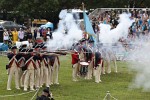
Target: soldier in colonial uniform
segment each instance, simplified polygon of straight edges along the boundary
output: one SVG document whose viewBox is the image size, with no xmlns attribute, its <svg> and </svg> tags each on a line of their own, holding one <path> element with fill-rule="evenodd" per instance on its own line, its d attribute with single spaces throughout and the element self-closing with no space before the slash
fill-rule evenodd
<svg viewBox="0 0 150 100">
<path fill-rule="evenodd" d="M 26 51 L 26 49 L 24 48 L 20 48 L 19 51 L 17 58 L 18 63 L 19 67 L 18 71 L 19 75 L 19 78 L 21 87 L 23 87 L 23 81 L 22 83 L 23 79 L 22 81 L 23 70 L 22 69 L 25 65 L 25 59 L 24 54 Z"/>
<path fill-rule="evenodd" d="M 46 85 L 46 87 L 49 87 L 49 79 L 48 66 L 48 56 L 45 54 L 47 53 L 41 55 L 42 59 L 41 66 L 41 72 L 40 85 L 42 86 L 44 82 Z M 43 45 L 41 47 L 43 51 L 45 51 L 47 47 Z"/>
<path fill-rule="evenodd" d="M 41 58 L 39 52 L 38 54 L 40 46 L 38 44 L 34 46 L 32 47 L 34 47 L 34 51 L 37 52 L 34 56 L 33 58 L 35 62 L 36 66 L 35 75 L 35 87 L 38 88 L 40 87 L 40 82 L 41 70 L 40 72 L 41 64 Z"/>
<path fill-rule="evenodd" d="M 86 62 L 88 62 L 89 63 L 88 70 L 87 74 L 86 79 L 92 79 L 92 75 L 94 63 L 94 56 L 93 52 L 92 45 L 94 41 L 91 41 L 90 39 L 89 44 L 86 49 L 85 52 L 86 50 Z"/>
<path fill-rule="evenodd" d="M 52 75 L 53 73 L 52 81 L 53 79 L 54 84 L 59 84 L 58 79 L 59 67 L 60 67 L 59 56 L 58 58 L 59 54 L 55 54 L 55 60 L 53 66 L 53 70 Z"/>
<path fill-rule="evenodd" d="M 26 48 L 27 46 L 28 45 L 24 44 L 20 46 L 19 51 L 17 58 L 18 63 L 19 67 L 19 78 L 21 87 L 23 87 L 23 83 L 21 78 L 23 73 L 23 70 L 22 69 L 25 65 L 25 60 L 24 53 L 26 52 Z"/>
<path fill-rule="evenodd" d="M 71 55 L 72 57 L 72 66 L 73 70 L 72 73 L 72 77 L 73 81 L 78 81 L 77 78 L 78 71 L 79 61 L 79 54 L 77 50 L 75 48 Z"/>
<path fill-rule="evenodd" d="M 11 49 L 12 52 L 10 54 L 9 52 L 7 56 L 9 59 L 9 65 L 6 65 L 6 69 L 8 69 L 8 79 L 7 86 L 7 90 L 11 90 L 11 83 L 13 74 L 15 74 L 15 81 L 16 89 L 20 89 L 19 86 L 19 78 L 18 67 L 18 63 L 16 58 L 17 52 L 17 47 L 15 46 L 14 45 Z"/>
<path fill-rule="evenodd" d="M 95 82 L 97 83 L 101 82 L 100 75 L 101 77 L 101 73 L 102 63 L 103 62 L 102 59 L 101 54 L 98 50 L 96 53 L 95 51 L 95 67 L 94 65 L 95 72 L 95 76 L 94 74 L 95 78 Z"/>
<path fill-rule="evenodd" d="M 53 55 L 49 55 L 48 57 L 48 61 L 49 73 L 49 84 L 52 85 L 53 83 L 53 73 L 54 67 L 53 67 L 55 60 L 55 56 Z"/>
<path fill-rule="evenodd" d="M 33 59 L 34 55 L 33 57 L 33 49 L 30 49 L 26 52 L 28 52 L 25 57 L 26 60 L 25 65 L 26 68 L 24 82 L 24 91 L 27 91 L 28 86 L 28 82 L 30 86 L 30 90 L 34 90 L 34 69 L 36 69 L 36 65 Z"/>
<path fill-rule="evenodd" d="M 86 40 L 84 39 L 83 38 L 80 42 L 79 52 L 80 50 L 79 55 L 80 62 L 79 69 L 78 69 L 80 73 L 79 74 L 79 75 L 84 76 L 87 74 L 87 68 L 88 64 L 86 63 L 86 51 L 85 50 L 86 46 L 86 42 L 85 44 Z M 86 64 L 81 64 L 81 62 L 83 62 L 87 64 L 85 65 Z"/>
</svg>

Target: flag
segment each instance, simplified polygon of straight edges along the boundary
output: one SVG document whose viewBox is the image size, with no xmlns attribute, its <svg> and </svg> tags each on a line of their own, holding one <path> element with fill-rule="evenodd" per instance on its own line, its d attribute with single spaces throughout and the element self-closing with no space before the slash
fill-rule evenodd
<svg viewBox="0 0 150 100">
<path fill-rule="evenodd" d="M 96 42 L 96 35 L 93 29 L 91 22 L 90 22 L 89 18 L 85 12 L 84 10 L 83 14 L 84 20 L 84 24 L 86 33 L 90 35 L 89 39 L 94 41 L 95 44 Z"/>
</svg>

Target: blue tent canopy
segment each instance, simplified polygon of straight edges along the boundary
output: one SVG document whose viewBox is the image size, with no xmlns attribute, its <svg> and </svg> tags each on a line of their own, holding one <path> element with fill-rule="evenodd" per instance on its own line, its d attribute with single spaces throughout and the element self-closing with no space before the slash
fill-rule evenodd
<svg viewBox="0 0 150 100">
<path fill-rule="evenodd" d="M 53 23 L 49 22 L 44 25 L 39 26 L 42 28 L 51 28 L 53 31 L 54 27 Z"/>
<path fill-rule="evenodd" d="M 4 44 L 5 43 L 0 43 L 0 51 L 7 51 L 8 49 L 8 45 Z"/>
</svg>

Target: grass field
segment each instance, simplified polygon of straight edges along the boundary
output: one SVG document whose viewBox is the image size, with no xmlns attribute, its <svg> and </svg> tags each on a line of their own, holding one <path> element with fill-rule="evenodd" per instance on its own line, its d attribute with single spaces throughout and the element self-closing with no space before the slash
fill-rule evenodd
<svg viewBox="0 0 150 100">
<path fill-rule="evenodd" d="M 148 92 L 142 92 L 142 90 L 141 89 L 137 89 L 131 90 L 128 88 L 131 83 L 133 76 L 134 78 L 134 73 L 129 72 L 127 68 L 127 63 L 123 62 L 117 62 L 118 66 L 118 72 L 117 74 L 113 72 L 110 74 L 102 75 L 101 77 L 102 83 L 96 84 L 98 83 L 94 83 L 94 80 L 89 80 L 79 79 L 79 82 L 72 82 L 72 78 L 71 75 L 72 71 L 71 64 L 71 58 L 68 54 L 67 56 L 62 56 L 61 59 L 60 57 L 61 65 L 59 73 L 59 81 L 60 85 L 53 85 L 51 86 L 51 90 L 55 99 L 56 100 L 103 100 L 103 99 L 105 96 L 107 91 L 110 91 L 111 95 L 118 99 L 119 100 L 150 100 L 150 93 Z M 6 73 L 5 66 L 8 62 L 8 59 L 5 57 L 0 56 L 0 96 L 4 95 L 11 95 L 20 93 L 24 93 L 24 91 L 22 90 L 16 90 L 14 84 L 14 80 L 12 83 L 12 91 L 7 91 L 6 89 L 6 85 L 8 76 Z M 33 93 L 25 94 L 27 95 L 8 97 L 2 98 L 0 97 L 0 100 L 30 100 L 35 93 L 34 91 Z M 37 94 L 40 94 L 42 90 L 42 88 L 41 88 L 39 93 Z"/>
</svg>

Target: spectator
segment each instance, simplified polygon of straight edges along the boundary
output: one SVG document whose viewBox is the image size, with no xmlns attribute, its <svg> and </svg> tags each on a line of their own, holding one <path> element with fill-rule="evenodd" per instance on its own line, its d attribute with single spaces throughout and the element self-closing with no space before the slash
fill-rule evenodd
<svg viewBox="0 0 150 100">
<path fill-rule="evenodd" d="M 4 29 L 3 37 L 5 45 L 6 44 L 8 44 L 9 36 L 7 29 Z"/>
<path fill-rule="evenodd" d="M 24 30 L 24 41 L 28 41 L 27 40 L 28 29 Z"/>
<path fill-rule="evenodd" d="M 45 42 L 46 40 L 46 35 L 47 31 L 46 28 L 43 28 L 42 31 L 42 36 L 44 40 Z"/>
<path fill-rule="evenodd" d="M 42 37 L 40 31 L 40 30 L 37 31 L 37 35 L 36 39 L 39 38 L 41 38 Z"/>
<path fill-rule="evenodd" d="M 12 41 L 13 39 L 13 35 L 11 30 L 9 29 L 8 33 L 9 35 L 9 40 Z"/>
<path fill-rule="evenodd" d="M 13 32 L 12 30 L 13 37 L 13 41 L 15 44 L 17 40 L 18 42 L 18 32 L 16 28 L 15 27 Z"/>
<path fill-rule="evenodd" d="M 9 28 L 8 32 L 9 36 L 8 44 L 9 48 L 12 46 L 12 41 L 13 37 L 12 32 Z"/>
<path fill-rule="evenodd" d="M 32 43 L 32 35 L 30 27 L 27 31 L 27 40 L 30 42 L 28 43 Z"/>
<path fill-rule="evenodd" d="M 18 35 L 20 42 L 24 41 L 24 32 L 22 28 L 20 28 L 20 32 L 19 30 Z"/>
<path fill-rule="evenodd" d="M 52 39 L 52 33 L 50 29 L 51 28 L 47 28 L 46 38 L 49 40 L 50 39 Z"/>
<path fill-rule="evenodd" d="M 27 39 L 29 43 L 29 47 L 32 48 L 33 44 L 32 35 L 30 27 L 27 31 Z"/>
<path fill-rule="evenodd" d="M 37 28 L 35 28 L 34 33 L 34 37 L 35 41 L 37 37 L 37 32 L 38 32 Z"/>
<path fill-rule="evenodd" d="M 40 37 L 42 37 L 42 30 L 44 29 L 40 28 L 39 29 Z"/>
</svg>

